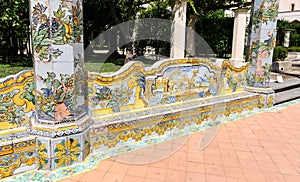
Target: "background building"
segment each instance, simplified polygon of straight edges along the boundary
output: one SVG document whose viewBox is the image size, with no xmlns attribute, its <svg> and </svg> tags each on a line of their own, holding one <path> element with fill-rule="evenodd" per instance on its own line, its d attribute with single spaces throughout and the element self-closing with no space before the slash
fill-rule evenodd
<svg viewBox="0 0 300 182">
<path fill-rule="evenodd" d="M 282 20 L 283 19 L 291 22 L 296 21 L 300 21 L 300 0 L 279 0 L 279 13 L 278 18 Z"/>
</svg>

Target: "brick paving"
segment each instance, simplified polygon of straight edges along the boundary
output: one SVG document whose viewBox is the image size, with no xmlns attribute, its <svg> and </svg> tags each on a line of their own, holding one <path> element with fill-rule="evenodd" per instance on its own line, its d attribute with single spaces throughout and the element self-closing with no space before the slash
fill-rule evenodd
<svg viewBox="0 0 300 182">
<path fill-rule="evenodd" d="M 144 182 L 176 181 L 181 182 L 186 181 L 195 182 L 207 181 L 218 182 L 225 181 L 229 182 L 234 181 L 240 182 L 245 181 L 251 181 L 255 182 L 266 181 L 266 182 L 273 181 L 300 182 L 300 103 L 275 112 L 267 112 L 226 124 L 220 126 L 217 134 L 214 140 L 203 150 L 200 149 L 199 145 L 203 132 L 199 132 L 191 135 L 186 143 L 178 150 L 173 154 L 168 157 L 156 162 L 141 165 L 124 163 L 109 159 L 102 161 L 96 169 L 62 180 L 65 182 L 95 182 L 99 181 L 108 182 L 135 182 L 146 181 Z"/>
</svg>

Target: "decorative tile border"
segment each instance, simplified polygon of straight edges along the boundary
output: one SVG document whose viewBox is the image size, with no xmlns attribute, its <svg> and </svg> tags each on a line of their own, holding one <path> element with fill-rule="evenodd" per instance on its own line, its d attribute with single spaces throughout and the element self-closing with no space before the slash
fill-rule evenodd
<svg viewBox="0 0 300 182">
<path fill-rule="evenodd" d="M 54 171 L 34 170 L 17 175 L 7 178 L 1 180 L 4 182 L 21 182 L 25 181 L 38 182 L 47 182 L 60 180 L 69 177 L 92 170 L 99 165 L 101 165 L 101 161 L 116 155 L 122 154 L 126 152 L 137 150 L 141 148 L 156 144 L 182 136 L 187 135 L 207 129 L 213 126 L 208 123 L 204 123 L 200 126 L 192 128 L 190 127 L 175 134 L 173 133 L 145 140 L 139 142 L 133 143 L 129 146 L 125 146 L 122 148 L 116 148 L 112 149 L 109 153 L 104 153 L 100 152 L 92 153 L 82 162 L 74 165 L 59 169 Z M 300 103 L 300 99 L 292 101 L 282 104 L 266 109 L 255 109 L 251 111 L 244 111 L 240 114 L 233 115 L 227 118 L 224 118 L 220 124 L 224 124 L 232 122 L 254 115 L 266 112 L 275 112 L 286 108 L 293 105 Z"/>
</svg>

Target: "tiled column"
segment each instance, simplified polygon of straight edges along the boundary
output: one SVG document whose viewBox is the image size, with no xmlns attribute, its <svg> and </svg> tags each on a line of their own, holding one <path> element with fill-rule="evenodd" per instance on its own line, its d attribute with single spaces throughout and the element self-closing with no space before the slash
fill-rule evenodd
<svg viewBox="0 0 300 182">
<path fill-rule="evenodd" d="M 185 50 L 186 32 L 186 16 L 187 4 L 187 0 L 181 0 L 181 2 L 178 0 L 176 0 L 174 10 L 175 8 L 175 13 L 173 29 L 172 35 L 171 46 L 171 50 L 170 57 L 173 58 L 184 58 L 185 54 Z"/>
<path fill-rule="evenodd" d="M 275 46 L 276 42 L 276 29 L 278 13 L 278 0 L 256 0 L 252 2 L 251 21 L 250 23 L 251 27 L 249 35 L 249 43 L 250 47 L 249 52 L 249 60 L 248 84 L 248 89 L 257 92 L 261 93 L 265 97 L 261 99 L 261 103 L 262 107 L 271 106 L 273 101 L 274 95 L 273 90 L 269 87 L 270 81 L 270 70 L 272 62 L 273 50 Z"/>
<path fill-rule="evenodd" d="M 88 133 L 90 122 L 85 110 L 85 83 L 83 65 L 83 32 L 82 9 L 82 0 L 31 0 L 31 22 L 34 52 L 35 74 L 35 103 L 36 109 L 35 118 L 32 122 L 31 133 L 37 136 L 39 168 L 44 169 L 54 169 L 72 164 L 83 160 L 89 153 L 89 140 Z"/>
<path fill-rule="evenodd" d="M 234 28 L 232 46 L 232 56 L 230 60 L 230 62 L 234 65 L 245 62 L 244 61 L 243 55 L 244 57 L 244 50 L 245 36 L 247 21 L 247 15 L 248 9 L 242 8 L 240 8 L 238 9 L 233 10 L 235 14 L 234 19 Z"/>
</svg>

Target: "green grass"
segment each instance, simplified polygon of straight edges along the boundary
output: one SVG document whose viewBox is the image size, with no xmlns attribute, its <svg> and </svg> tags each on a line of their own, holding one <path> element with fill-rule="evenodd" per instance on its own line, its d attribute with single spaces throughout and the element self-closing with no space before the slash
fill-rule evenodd
<svg viewBox="0 0 300 182">
<path fill-rule="evenodd" d="M 0 64 L 0 78 L 1 78 L 5 77 L 9 75 L 13 75 L 19 72 L 26 70 L 33 70 L 33 68 L 31 67 L 18 66 L 16 65 L 17 66 L 6 64 Z"/>
<path fill-rule="evenodd" d="M 84 64 L 84 67 L 86 71 L 102 73 L 109 72 L 114 72 L 119 70 L 122 66 L 120 65 L 116 65 L 113 63 L 104 63 L 88 62 Z M 0 78 L 3 78 L 10 75 L 14 75 L 22 71 L 27 70 L 33 70 L 33 67 L 25 66 L 21 66 L 17 64 L 10 65 L 8 64 L 0 64 Z"/>
<path fill-rule="evenodd" d="M 84 64 L 84 68 L 86 71 L 102 73 L 110 72 L 114 72 L 119 70 L 122 66 L 113 64 L 114 63 L 95 63 L 89 62 Z"/>
</svg>

